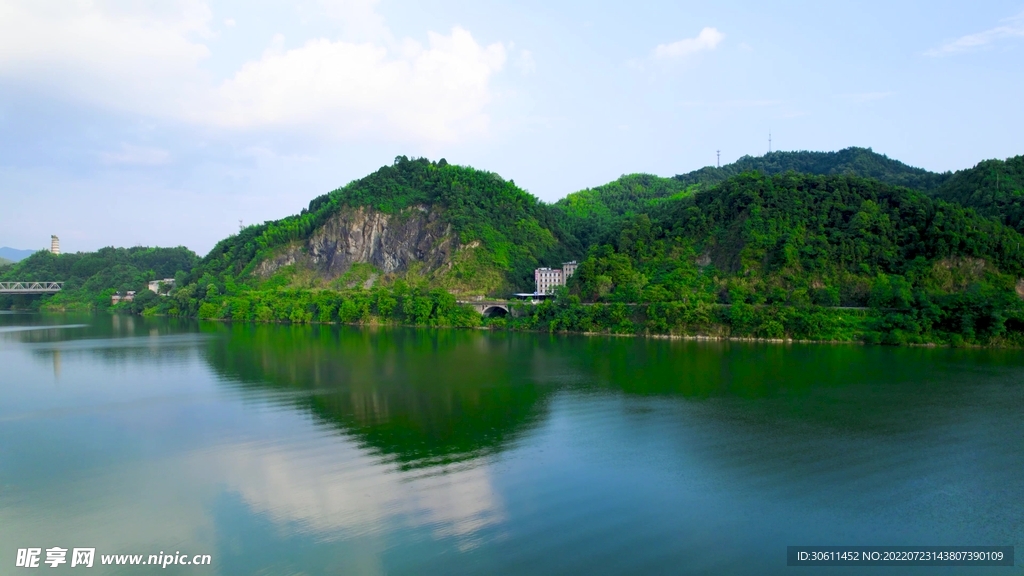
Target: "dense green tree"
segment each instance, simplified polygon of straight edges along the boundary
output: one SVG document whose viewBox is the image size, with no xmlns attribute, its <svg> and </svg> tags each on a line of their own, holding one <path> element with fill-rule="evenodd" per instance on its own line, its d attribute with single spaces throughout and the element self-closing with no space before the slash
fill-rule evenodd
<svg viewBox="0 0 1024 576">
<path fill-rule="evenodd" d="M 994 218 L 1020 232 L 1024 232 L 1024 154 L 1005 160 L 987 160 L 970 169 L 959 171 L 954 174 L 936 190 L 935 196 L 939 198 L 973 208 L 983 215 Z"/>
<path fill-rule="evenodd" d="M 911 190 L 853 176 L 765 175 L 750 172 L 731 179 L 710 190 L 673 202 L 656 221 L 645 214 L 620 221 L 616 242 L 593 248 L 579 267 L 569 289 L 584 301 L 634 303 L 633 320 L 643 319 L 647 330 L 666 332 L 677 330 L 759 337 L 860 338 L 886 343 L 937 341 L 980 343 L 1020 339 L 1021 300 L 1014 291 L 1024 273 L 1020 234 L 969 209 Z M 678 311 L 711 305 L 702 322 L 695 322 Z M 826 310 L 841 305 L 865 308 L 869 316 Z M 622 330 L 620 321 L 593 320 L 608 330 Z M 537 309 L 537 319 L 518 321 L 533 326 L 544 322 L 543 309 Z"/>
<path fill-rule="evenodd" d="M 198 262 L 197 255 L 185 247 L 167 248 L 152 248 L 144 247 L 122 248 L 107 247 L 94 252 L 83 252 L 54 255 L 47 251 L 40 251 L 13 265 L 0 270 L 0 281 L 64 281 L 64 290 L 56 295 L 33 300 L 31 304 L 58 308 L 91 308 L 100 305 L 104 308 L 110 305 L 109 293 L 146 290 L 148 281 L 176 277 L 184 277 Z M 13 301 L 0 298 L 0 307 L 9 307 Z"/>
<path fill-rule="evenodd" d="M 567 232 L 575 236 L 584 247 L 611 241 L 610 235 L 621 226 L 622 222 L 633 216 L 653 212 L 661 203 L 687 196 L 694 188 L 689 188 L 678 180 L 645 174 L 631 174 L 605 185 L 572 193 L 555 203 L 553 207 L 562 226 Z"/>
<path fill-rule="evenodd" d="M 951 177 L 949 173 L 938 174 L 919 168 L 912 167 L 867 148 L 852 147 L 833 152 L 814 152 L 808 151 L 772 152 L 759 157 L 743 156 L 735 162 L 721 167 L 708 167 L 673 177 L 684 185 L 708 188 L 740 174 L 755 171 L 769 175 L 782 174 L 789 171 L 810 175 L 833 176 L 842 175 L 869 178 L 886 184 L 902 186 L 922 191 L 934 190 Z"/>
</svg>

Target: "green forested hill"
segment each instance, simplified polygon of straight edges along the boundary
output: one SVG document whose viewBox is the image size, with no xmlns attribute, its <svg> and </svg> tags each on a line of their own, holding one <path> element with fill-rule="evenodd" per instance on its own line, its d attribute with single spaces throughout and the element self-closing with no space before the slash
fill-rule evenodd
<svg viewBox="0 0 1024 576">
<path fill-rule="evenodd" d="M 443 159 L 434 164 L 423 158 L 412 160 L 400 156 L 395 163 L 312 202 L 309 210 L 317 210 L 320 206 L 341 205 L 356 206 L 369 205 L 388 213 L 414 204 L 435 205 L 442 209 L 444 219 L 452 224 L 463 245 L 478 241 L 490 255 L 494 265 L 506 271 L 512 285 L 520 285 L 525 278 L 532 282 L 534 268 L 545 263 L 568 258 L 583 251 L 583 247 L 573 235 L 564 231 L 550 207 L 519 187 L 511 180 L 506 181 L 495 173 L 449 164 Z"/>
<path fill-rule="evenodd" d="M 922 258 L 926 260 L 961 257 L 983 258 L 1007 273 L 1024 275 L 1024 254 L 1016 245 L 1021 236 L 1007 228 L 991 222 L 957 204 L 936 200 L 916 191 L 863 178 L 787 174 L 769 177 L 751 173 L 731 179 L 712 191 L 697 195 L 692 201 L 678 204 L 668 222 L 676 232 L 705 246 L 720 269 L 739 273 L 785 271 L 830 275 L 838 271 L 906 274 Z"/>
<path fill-rule="evenodd" d="M 1020 340 L 1024 326 L 1024 311 L 1015 290 L 1024 271 L 1020 234 L 961 206 L 928 197 L 916 191 L 850 176 L 762 175 L 754 173 L 737 176 L 712 189 L 678 201 L 660 221 L 641 214 L 622 226 L 615 244 L 593 248 L 571 284 L 571 291 L 585 301 L 638 303 L 644 306 L 643 318 L 600 321 L 637 330 L 637 320 L 649 331 L 711 332 L 722 329 L 733 335 L 846 339 L 860 337 L 890 342 L 943 341 L 989 342 L 1011 337 Z M 589 326 L 595 321 L 584 313 L 569 321 L 556 315 L 549 321 Z M 843 312 L 835 306 L 868 307 L 869 315 L 850 325 L 857 312 Z"/>
<path fill-rule="evenodd" d="M 553 206 L 564 229 L 578 239 L 581 245 L 587 246 L 607 240 L 608 234 L 618 227 L 622 218 L 629 215 L 649 212 L 664 200 L 682 198 L 690 192 L 684 184 L 675 179 L 645 174 L 633 174 L 624 176 L 608 184 L 575 192 L 556 202 Z"/>
<path fill-rule="evenodd" d="M 39 251 L 19 262 L 0 270 L 0 281 L 64 281 L 64 290 L 60 293 L 44 301 L 55 308 L 88 308 L 97 307 L 106 308 L 110 303 L 110 295 L 116 291 L 134 290 L 140 292 L 146 289 L 148 281 L 174 277 L 183 282 L 198 260 L 197 255 L 185 247 L 169 248 L 151 248 L 145 247 L 121 248 L 107 247 L 94 252 L 54 255 L 47 251 Z M 7 308 L 14 301 L 13 297 L 0 297 L 0 308 Z"/>
<path fill-rule="evenodd" d="M 1024 154 L 1004 160 L 986 160 L 972 168 L 956 172 L 935 191 L 936 197 L 973 208 L 983 215 L 994 218 L 1019 231 L 1024 231 Z"/>
<path fill-rule="evenodd" d="M 846 175 L 870 178 L 885 183 L 925 191 L 933 191 L 949 178 L 949 174 L 938 174 L 912 167 L 866 148 L 852 147 L 835 152 L 773 152 L 759 157 L 745 156 L 733 163 L 720 168 L 708 167 L 670 178 L 664 178 L 647 174 L 628 175 L 608 184 L 572 193 L 554 204 L 564 228 L 578 238 L 584 246 L 608 240 L 608 236 L 627 215 L 656 212 L 665 205 L 665 200 L 682 198 L 700 190 L 705 190 L 743 173 L 755 171 L 769 175 L 791 172 L 815 175 Z"/>
<path fill-rule="evenodd" d="M 497 174 L 465 167 L 402 156 L 374 173 L 311 201 L 301 214 L 247 228 L 218 244 L 197 266 L 186 285 L 160 304 L 162 313 L 241 320 L 309 322 L 313 320 L 354 322 L 385 321 L 446 326 L 479 324 L 479 315 L 456 305 L 450 284 L 500 286 L 501 294 L 533 288 L 533 270 L 539 266 L 555 264 L 585 253 L 577 238 L 561 229 L 555 210 Z M 398 227 L 423 213 L 438 217 L 457 235 L 457 243 L 449 237 L 431 236 L 434 246 L 417 246 L 428 253 L 439 245 L 455 244 L 456 250 L 440 268 L 440 274 L 422 275 L 413 267 L 400 274 L 381 275 L 368 264 L 355 265 L 339 278 L 322 277 L 323 271 L 306 270 L 304 275 L 287 276 L 296 265 L 283 266 L 268 279 L 258 273 L 263 264 L 293 255 L 299 259 L 339 216 L 366 216 L 368 211 L 395 217 L 387 221 Z M 347 242 L 353 233 L 366 241 L 365 229 L 334 228 L 327 243 Z M 409 246 L 388 246 L 383 251 L 404 250 Z"/>
<path fill-rule="evenodd" d="M 191 277 L 203 291 L 211 282 L 222 291 L 230 284 L 256 286 L 259 282 L 251 276 L 255 265 L 273 254 L 279 247 L 306 240 L 332 216 L 344 208 L 369 207 L 388 214 L 396 214 L 416 205 L 437 210 L 458 235 L 461 245 L 477 245 L 480 252 L 468 273 L 497 273 L 506 277 L 509 288 L 526 289 L 532 285 L 533 268 L 583 254 L 583 249 L 574 236 L 563 231 L 552 209 L 515 185 L 494 173 L 449 164 L 444 160 L 435 163 L 424 159 L 409 159 L 403 156 L 372 174 L 313 200 L 301 214 L 247 228 L 220 243 L 204 258 Z"/>
<path fill-rule="evenodd" d="M 793 171 L 798 173 L 816 175 L 848 175 L 874 179 L 884 183 L 925 191 L 934 190 L 949 178 L 950 174 L 938 174 L 919 168 L 912 167 L 867 148 L 850 147 L 839 151 L 829 152 L 796 151 L 790 152 L 772 152 L 760 157 L 744 156 L 733 163 L 718 168 L 709 167 L 673 177 L 687 186 L 696 185 L 707 187 L 721 183 L 727 179 L 745 172 L 756 171 L 770 175 Z"/>
</svg>

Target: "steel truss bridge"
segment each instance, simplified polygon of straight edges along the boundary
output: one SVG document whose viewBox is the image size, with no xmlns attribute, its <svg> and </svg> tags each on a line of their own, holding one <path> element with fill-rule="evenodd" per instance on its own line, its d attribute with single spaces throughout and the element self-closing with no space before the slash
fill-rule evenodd
<svg viewBox="0 0 1024 576">
<path fill-rule="evenodd" d="M 52 294 L 62 290 L 64 282 L 0 282 L 0 294 L 23 294 L 27 295 L 34 294 Z"/>
</svg>

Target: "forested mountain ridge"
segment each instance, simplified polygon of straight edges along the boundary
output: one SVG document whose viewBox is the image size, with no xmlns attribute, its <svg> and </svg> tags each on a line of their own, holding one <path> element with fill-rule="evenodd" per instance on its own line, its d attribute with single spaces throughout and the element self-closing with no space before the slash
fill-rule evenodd
<svg viewBox="0 0 1024 576">
<path fill-rule="evenodd" d="M 830 274 L 839 271 L 896 274 L 906 274 L 920 257 L 929 260 L 958 257 L 983 258 L 1007 273 L 1024 276 L 1024 253 L 1018 245 L 1020 235 L 955 203 L 949 203 L 903 187 L 888 185 L 875 180 L 849 176 L 818 176 L 789 173 L 773 176 L 749 173 L 730 179 L 715 189 L 675 205 L 665 220 L 674 233 L 705 246 L 718 269 L 744 274 L 757 270 L 776 271 L 788 268 L 800 272 Z"/>
<path fill-rule="evenodd" d="M 949 173 L 935 173 L 919 168 L 912 167 L 867 148 L 852 147 L 831 152 L 793 151 L 780 151 L 767 153 L 763 156 L 743 156 L 735 162 L 718 168 L 709 166 L 686 174 L 677 175 L 673 178 L 687 186 L 698 185 L 704 188 L 718 184 L 741 173 L 755 171 L 770 175 L 780 174 L 791 171 L 803 174 L 818 175 L 847 175 L 874 179 L 887 184 L 902 186 L 926 192 L 934 190 L 951 177 Z"/>
<path fill-rule="evenodd" d="M 832 152 L 812 152 L 806 151 L 774 152 L 761 156 L 743 156 L 735 162 L 718 168 L 708 167 L 669 178 L 645 174 L 626 175 L 608 184 L 571 193 L 554 204 L 564 228 L 574 234 L 584 246 L 609 240 L 608 236 L 623 218 L 632 214 L 657 212 L 667 199 L 679 199 L 701 190 L 706 190 L 740 174 L 755 171 L 769 175 L 791 172 L 815 175 L 848 175 L 874 179 L 887 184 L 903 186 L 927 192 L 935 190 L 950 178 L 950 174 L 938 174 L 919 168 L 912 167 L 867 148 L 852 147 Z"/>
<path fill-rule="evenodd" d="M 956 172 L 935 191 L 935 196 L 951 202 L 955 202 L 975 209 L 981 214 L 998 220 L 1019 231 L 1024 232 L 1024 154 L 1003 160 L 994 159 L 983 161 L 974 167 Z"/>
<path fill-rule="evenodd" d="M 632 174 L 623 176 L 608 184 L 571 193 L 554 203 L 553 207 L 563 228 L 578 239 L 581 245 L 588 246 L 608 240 L 608 236 L 619 224 L 622 217 L 642 213 L 648 213 L 666 200 L 682 198 L 692 192 L 686 185 L 675 179 L 646 174 Z"/>
</svg>

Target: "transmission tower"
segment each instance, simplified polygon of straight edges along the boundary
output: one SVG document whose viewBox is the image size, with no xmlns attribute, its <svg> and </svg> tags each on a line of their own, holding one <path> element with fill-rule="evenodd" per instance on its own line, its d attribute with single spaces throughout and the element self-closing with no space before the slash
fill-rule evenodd
<svg viewBox="0 0 1024 576">
<path fill-rule="evenodd" d="M 718 168 L 720 168 L 720 150 L 716 150 L 716 157 L 717 155 L 716 166 Z"/>
</svg>

